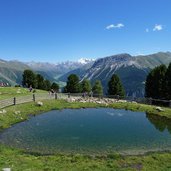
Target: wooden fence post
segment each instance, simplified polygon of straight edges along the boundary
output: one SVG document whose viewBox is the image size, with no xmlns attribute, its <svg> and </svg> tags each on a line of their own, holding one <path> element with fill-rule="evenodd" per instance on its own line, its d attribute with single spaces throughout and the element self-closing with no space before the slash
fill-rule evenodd
<svg viewBox="0 0 171 171">
<path fill-rule="evenodd" d="M 13 101 L 13 105 L 16 105 L 16 97 L 14 97 Z"/>
<path fill-rule="evenodd" d="M 55 95 L 55 99 L 58 99 L 58 96 L 56 92 Z"/>
<path fill-rule="evenodd" d="M 35 103 L 35 94 L 33 94 L 33 100 Z"/>
<path fill-rule="evenodd" d="M 150 96 L 149 101 L 149 105 L 152 105 L 152 98 Z"/>
</svg>

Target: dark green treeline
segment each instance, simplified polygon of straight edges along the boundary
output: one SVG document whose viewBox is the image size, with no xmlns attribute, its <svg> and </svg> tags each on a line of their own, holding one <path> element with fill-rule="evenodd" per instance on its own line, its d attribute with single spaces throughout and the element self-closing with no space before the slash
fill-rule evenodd
<svg viewBox="0 0 171 171">
<path fill-rule="evenodd" d="M 148 75 L 146 79 L 145 90 L 145 95 L 146 97 L 150 97 L 156 99 L 160 99 L 171 100 L 171 62 L 167 68 L 165 65 L 161 65 L 157 67 L 156 67 L 152 70 L 151 71 Z"/>
</svg>

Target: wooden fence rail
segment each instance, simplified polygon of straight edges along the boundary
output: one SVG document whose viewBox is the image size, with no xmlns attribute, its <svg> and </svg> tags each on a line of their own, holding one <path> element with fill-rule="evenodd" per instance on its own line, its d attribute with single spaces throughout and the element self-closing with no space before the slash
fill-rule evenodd
<svg viewBox="0 0 171 171">
<path fill-rule="evenodd" d="M 59 93 L 55 94 L 52 94 L 44 93 L 42 94 L 35 94 L 24 96 L 15 97 L 7 99 L 1 100 L 0 101 L 0 109 L 10 106 L 20 104 L 29 102 L 42 100 L 55 99 L 64 99 L 68 98 L 68 94 Z"/>
<path fill-rule="evenodd" d="M 125 98 L 118 96 L 105 96 L 91 95 L 91 96 L 83 94 L 77 93 L 72 94 L 70 93 L 58 93 L 54 94 L 42 93 L 40 94 L 31 94 L 31 95 L 15 97 L 7 99 L 1 100 L 0 101 L 0 109 L 10 106 L 25 103 L 35 101 L 50 99 L 65 99 L 75 97 L 73 98 L 85 97 L 89 97 L 94 98 L 92 97 L 107 98 L 111 98 L 119 100 L 120 99 L 129 101 L 133 101 L 144 104 L 150 104 L 148 105 L 155 104 L 170 107 L 171 107 L 171 100 L 164 100 L 148 98 L 144 98 L 126 97 Z"/>
</svg>

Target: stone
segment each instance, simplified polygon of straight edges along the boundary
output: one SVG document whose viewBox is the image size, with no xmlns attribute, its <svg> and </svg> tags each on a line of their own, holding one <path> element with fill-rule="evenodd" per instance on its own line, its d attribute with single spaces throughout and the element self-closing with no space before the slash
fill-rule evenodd
<svg viewBox="0 0 171 171">
<path fill-rule="evenodd" d="M 4 114 L 8 112 L 4 109 L 1 111 L 0 110 L 0 114 Z"/>
<path fill-rule="evenodd" d="M 11 168 L 3 168 L 2 171 L 11 171 Z"/>
<path fill-rule="evenodd" d="M 155 109 L 160 112 L 163 112 L 165 110 L 160 107 L 156 107 Z"/>
<path fill-rule="evenodd" d="M 13 113 L 17 114 L 20 114 L 20 111 L 16 111 Z"/>
<path fill-rule="evenodd" d="M 43 102 L 39 101 L 37 103 L 38 106 L 43 106 Z"/>
</svg>

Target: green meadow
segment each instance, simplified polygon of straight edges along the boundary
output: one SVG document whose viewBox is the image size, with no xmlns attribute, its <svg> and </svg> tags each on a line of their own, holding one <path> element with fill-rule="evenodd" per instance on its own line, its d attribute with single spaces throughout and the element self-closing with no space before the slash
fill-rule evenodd
<svg viewBox="0 0 171 171">
<path fill-rule="evenodd" d="M 16 97 L 22 96 L 26 96 L 31 94 L 33 93 L 28 91 L 30 90 L 28 88 L 12 87 L 0 87 L 0 100 L 11 98 Z M 36 90 L 35 93 L 47 93 L 46 91 L 40 90 Z"/>
<path fill-rule="evenodd" d="M 22 150 L 18 149 L 11 148 L 1 144 L 0 147 L 0 171 L 4 168 L 10 168 L 15 171 L 42 171 L 61 170 L 66 171 L 71 170 L 75 171 L 80 170 L 120 170 L 122 171 L 129 170 L 156 171 L 171 171 L 171 153 L 167 152 L 161 152 L 147 153 L 143 155 L 135 155 L 129 156 L 121 155 L 116 153 L 112 153 L 101 155 L 94 155 L 72 154 L 65 154 L 43 155 L 33 153 L 31 154 Z M 42 100 L 44 106 L 39 106 L 32 102 L 27 103 L 8 107 L 0 110 L 0 127 L 1 131 L 6 128 L 8 128 L 14 124 L 28 119 L 30 115 L 35 115 L 40 114 L 44 112 L 56 109 L 57 110 L 68 108 L 83 108 L 106 107 L 105 105 L 92 103 L 68 102 L 64 100 Z M 142 111 L 171 118 L 171 108 L 161 108 L 165 110 L 161 112 L 156 110 L 156 106 L 152 106 L 148 105 L 132 103 L 115 103 L 108 106 L 113 108 L 130 110 L 137 111 Z M 31 93 L 26 89 L 18 88 L 0 88 L 0 99 L 4 99 L 9 98 L 16 96 L 23 96 Z M 16 93 L 16 92 L 20 90 L 20 93 Z M 37 89 L 35 93 L 39 92 Z"/>
</svg>

